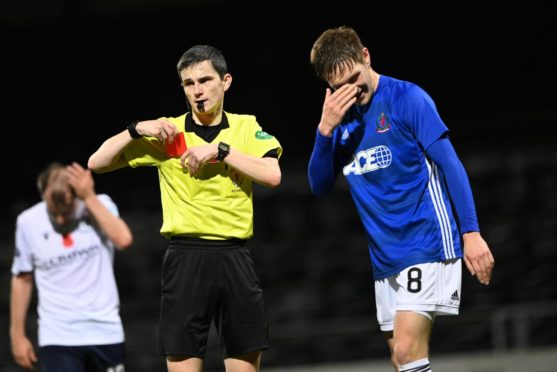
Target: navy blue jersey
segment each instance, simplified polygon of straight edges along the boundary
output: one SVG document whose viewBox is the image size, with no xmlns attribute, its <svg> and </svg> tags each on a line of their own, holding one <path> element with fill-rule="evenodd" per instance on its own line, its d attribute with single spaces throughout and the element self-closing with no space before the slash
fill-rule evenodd
<svg viewBox="0 0 557 372">
<path fill-rule="evenodd" d="M 381 279 L 397 273 L 409 266 L 420 263 L 441 261 L 463 256 L 457 222 L 454 217 L 445 182 L 436 165 L 428 159 L 426 151 L 429 146 L 447 134 L 448 129 L 441 119 L 432 100 L 426 92 L 417 85 L 382 75 L 371 101 L 367 106 L 353 106 L 346 115 L 344 121 L 335 129 L 332 140 L 317 133 L 316 143 L 310 164 L 309 178 L 315 193 L 330 191 L 337 173 L 342 171 L 348 182 L 352 196 L 368 236 L 370 253 L 375 279 Z M 332 161 L 321 161 L 317 158 L 333 153 Z"/>
</svg>

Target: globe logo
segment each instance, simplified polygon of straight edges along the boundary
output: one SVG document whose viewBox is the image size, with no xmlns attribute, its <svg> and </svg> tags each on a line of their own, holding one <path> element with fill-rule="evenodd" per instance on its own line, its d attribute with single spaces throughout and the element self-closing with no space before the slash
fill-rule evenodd
<svg viewBox="0 0 557 372">
<path fill-rule="evenodd" d="M 390 150 L 385 146 L 380 145 L 382 146 L 377 146 L 375 149 L 375 153 L 376 163 L 379 168 L 385 168 L 389 166 L 391 164 L 392 160 L 392 154 Z"/>
<path fill-rule="evenodd" d="M 351 174 L 360 175 L 389 167 L 392 162 L 392 154 L 389 148 L 383 145 L 379 145 L 368 149 L 362 150 L 355 154 L 351 161 L 343 168 L 343 173 L 347 176 Z"/>
</svg>

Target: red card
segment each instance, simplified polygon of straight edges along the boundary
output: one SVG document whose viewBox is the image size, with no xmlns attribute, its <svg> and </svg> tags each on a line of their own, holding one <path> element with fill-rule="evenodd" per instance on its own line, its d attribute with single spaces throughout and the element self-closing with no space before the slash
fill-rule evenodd
<svg viewBox="0 0 557 372">
<path fill-rule="evenodd" d="M 187 149 L 186 140 L 185 142 L 184 132 L 180 132 L 176 134 L 172 143 L 168 139 L 165 143 L 165 148 L 166 152 L 169 157 L 180 157 Z"/>
</svg>

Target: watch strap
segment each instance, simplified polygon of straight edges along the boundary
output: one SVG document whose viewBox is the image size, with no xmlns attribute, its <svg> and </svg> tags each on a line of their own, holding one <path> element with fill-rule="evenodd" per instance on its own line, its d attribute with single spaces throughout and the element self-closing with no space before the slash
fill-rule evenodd
<svg viewBox="0 0 557 372">
<path fill-rule="evenodd" d="M 127 126 L 127 129 L 130 135 L 133 139 L 138 139 L 144 137 L 137 131 L 136 127 L 138 123 L 138 121 L 134 121 Z"/>
<path fill-rule="evenodd" d="M 221 162 L 229 155 L 230 151 L 230 145 L 227 144 L 223 142 L 219 142 L 218 146 L 218 150 L 217 157 L 216 156 L 217 161 Z"/>
</svg>

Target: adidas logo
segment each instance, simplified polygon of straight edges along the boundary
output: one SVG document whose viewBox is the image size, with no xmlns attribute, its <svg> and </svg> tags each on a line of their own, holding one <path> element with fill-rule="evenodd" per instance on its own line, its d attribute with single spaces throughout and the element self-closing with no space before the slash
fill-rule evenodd
<svg viewBox="0 0 557 372">
<path fill-rule="evenodd" d="M 458 290 L 456 290 L 451 296 L 451 300 L 455 300 L 453 301 L 459 300 Z"/>
<path fill-rule="evenodd" d="M 343 140 L 347 140 L 349 138 L 349 134 L 346 128 L 345 128 L 341 138 Z"/>
</svg>

